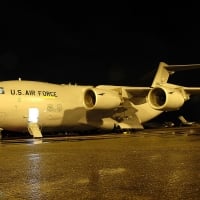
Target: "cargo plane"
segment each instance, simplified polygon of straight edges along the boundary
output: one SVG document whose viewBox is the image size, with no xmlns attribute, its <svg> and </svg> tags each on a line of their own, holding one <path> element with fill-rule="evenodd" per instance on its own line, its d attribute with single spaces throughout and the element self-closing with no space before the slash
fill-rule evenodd
<svg viewBox="0 0 200 200">
<path fill-rule="evenodd" d="M 27 132 L 35 138 L 41 138 L 45 132 L 84 132 L 102 130 L 133 131 L 131 130 L 143 129 L 143 124 L 159 115 L 163 112 L 174 111 L 180 109 L 192 94 L 200 94 L 200 87 L 187 87 L 170 83 L 168 82 L 169 76 L 177 71 L 195 69 L 200 68 L 200 64 L 180 65 L 169 65 L 163 62 L 160 62 L 152 83 L 150 87 L 138 87 L 110 85 L 100 85 L 96 86 L 84 85 L 58 84 L 37 81 L 23 80 L 10 80 L 0 82 L 0 126 L 1 130 L 20 132 Z"/>
</svg>

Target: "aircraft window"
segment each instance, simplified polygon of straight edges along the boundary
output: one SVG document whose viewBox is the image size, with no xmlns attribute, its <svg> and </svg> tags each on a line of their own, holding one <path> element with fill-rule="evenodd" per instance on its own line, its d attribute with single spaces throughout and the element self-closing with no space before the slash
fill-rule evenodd
<svg viewBox="0 0 200 200">
<path fill-rule="evenodd" d="M 2 87 L 0 87 L 0 94 L 4 94 L 5 92 L 4 93 L 4 88 Z"/>
</svg>

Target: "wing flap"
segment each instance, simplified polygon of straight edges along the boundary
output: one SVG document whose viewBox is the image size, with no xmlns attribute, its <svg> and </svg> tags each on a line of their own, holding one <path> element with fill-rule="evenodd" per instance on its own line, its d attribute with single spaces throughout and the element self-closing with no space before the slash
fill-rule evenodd
<svg viewBox="0 0 200 200">
<path fill-rule="evenodd" d="M 132 97 L 146 97 L 146 96 L 152 88 L 150 87 L 123 87 L 124 90 L 130 94 L 131 94 Z"/>
</svg>

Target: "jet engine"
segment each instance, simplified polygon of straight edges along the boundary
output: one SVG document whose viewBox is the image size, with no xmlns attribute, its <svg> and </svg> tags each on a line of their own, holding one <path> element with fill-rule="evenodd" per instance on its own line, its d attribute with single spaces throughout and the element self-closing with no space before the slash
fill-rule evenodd
<svg viewBox="0 0 200 200">
<path fill-rule="evenodd" d="M 86 108 L 91 110 L 92 109 L 112 109 L 117 107 L 122 103 L 122 99 L 120 95 L 115 91 L 106 90 L 95 88 L 91 88 L 87 90 L 86 90 L 84 94 L 84 104 Z"/>
<path fill-rule="evenodd" d="M 147 100 L 150 105 L 153 109 L 159 110 L 168 111 L 178 110 L 184 103 L 185 102 L 184 97 L 180 90 L 179 90 L 175 88 L 155 87 L 157 88 L 153 88 L 149 93 L 147 97 Z"/>
</svg>

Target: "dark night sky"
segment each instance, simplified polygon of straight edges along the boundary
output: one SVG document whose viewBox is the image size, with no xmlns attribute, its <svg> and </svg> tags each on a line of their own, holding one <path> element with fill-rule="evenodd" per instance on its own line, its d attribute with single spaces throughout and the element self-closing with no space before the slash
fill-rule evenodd
<svg viewBox="0 0 200 200">
<path fill-rule="evenodd" d="M 94 85 L 101 84 L 118 84 L 131 85 L 143 83 L 144 74 L 152 71 L 157 66 L 160 61 L 164 61 L 170 64 L 179 64 L 200 63 L 199 49 L 200 43 L 199 30 L 200 18 L 197 12 L 192 8 L 184 7 L 180 8 L 170 7 L 164 9 L 148 9 L 148 5 L 145 6 L 148 11 L 144 10 L 140 11 L 138 7 L 129 5 L 121 11 L 116 9 L 115 13 L 108 9 L 104 12 L 100 7 L 97 12 L 93 7 L 87 9 L 79 7 L 62 4 L 53 4 L 41 5 L 27 3 L 25 4 L 16 4 L 6 5 L 1 14 L 0 64 L 1 66 L 0 80 L 15 79 L 19 78 L 60 83 L 65 83 L 90 84 Z"/>
<path fill-rule="evenodd" d="M 169 64 L 183 64 L 200 63 L 200 32 L 199 28 L 200 22 L 198 7 L 186 5 L 170 6 L 162 5 L 162 6 L 150 4 L 140 5 L 118 5 L 112 4 L 101 5 L 81 4 L 75 1 L 74 5 L 61 3 L 35 4 L 28 3 L 20 4 L 19 2 L 9 5 L 1 5 L 0 58 L 0 80 L 18 79 L 20 77 L 24 79 L 44 81 L 58 83 L 71 83 L 96 85 L 101 84 L 129 85 L 131 86 L 138 85 L 143 86 L 151 84 L 154 73 L 160 61 L 163 61 Z M 188 86 L 192 84 L 200 85 L 199 77 L 200 72 L 188 72 L 181 77 L 181 82 L 184 76 L 184 85 Z"/>
</svg>

